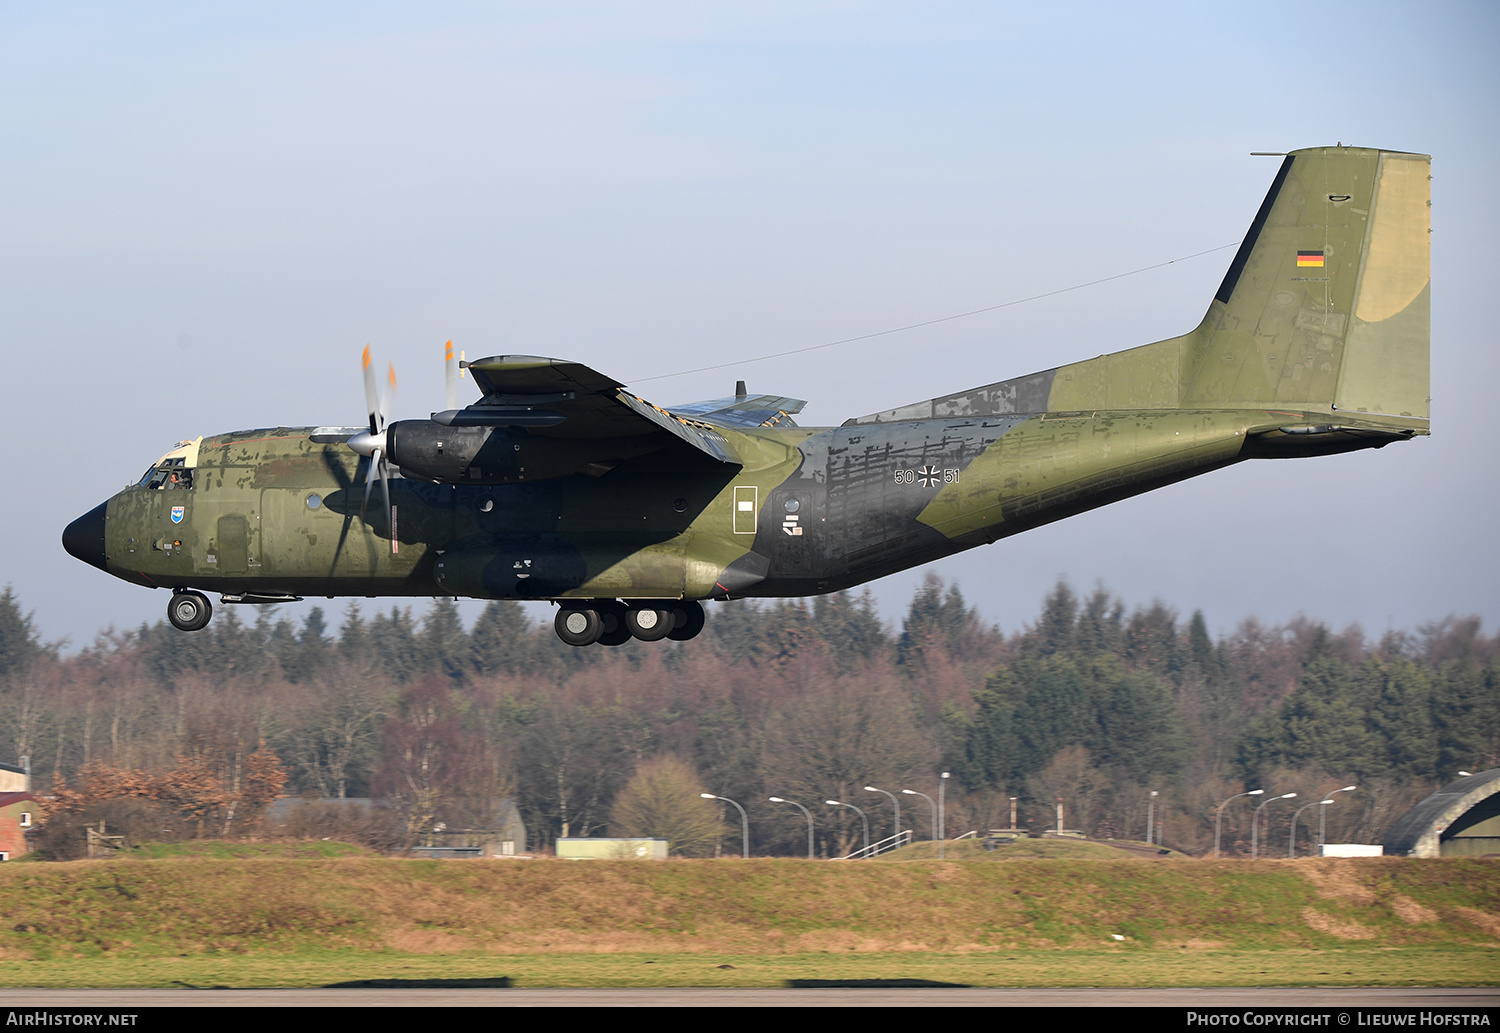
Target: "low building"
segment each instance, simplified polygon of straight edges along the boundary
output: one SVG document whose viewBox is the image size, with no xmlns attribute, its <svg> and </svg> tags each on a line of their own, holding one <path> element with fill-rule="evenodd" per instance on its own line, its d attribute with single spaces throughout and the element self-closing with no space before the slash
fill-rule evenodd
<svg viewBox="0 0 1500 1033">
<path fill-rule="evenodd" d="M 428 830 L 419 834 L 410 851 L 419 856 L 451 858 L 520 856 L 526 853 L 526 830 L 514 798 L 461 799 L 442 802 Z M 309 819 L 334 827 L 353 824 L 347 818 L 363 816 L 397 823 L 398 838 L 404 838 L 406 817 L 401 803 L 397 800 L 373 798 L 283 798 L 273 802 L 265 811 L 268 824 L 281 826 L 307 824 Z"/>
<path fill-rule="evenodd" d="M 39 825 L 39 802 L 30 792 L 0 792 L 0 861 L 13 860 L 29 852 L 27 834 Z"/>
<path fill-rule="evenodd" d="M 556 858 L 565 859 L 664 860 L 668 858 L 668 843 L 667 839 L 647 838 L 622 838 L 589 837 L 585 838 L 560 838 L 555 841 Z"/>
<path fill-rule="evenodd" d="M 27 792 L 31 790 L 29 775 L 26 767 L 0 763 L 0 793 Z"/>
</svg>

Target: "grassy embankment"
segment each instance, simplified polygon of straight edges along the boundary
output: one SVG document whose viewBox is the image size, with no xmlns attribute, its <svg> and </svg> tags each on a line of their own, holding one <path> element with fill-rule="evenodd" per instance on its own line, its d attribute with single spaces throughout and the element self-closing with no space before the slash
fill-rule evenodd
<svg viewBox="0 0 1500 1033">
<path fill-rule="evenodd" d="M 537 986 L 773 986 L 801 980 L 862 981 L 900 979 L 993 986 L 1306 985 L 1492 985 L 1500 983 L 1500 864 L 1477 860 L 1176 861 L 1040 858 L 962 850 L 959 860 L 850 864 L 784 860 L 645 862 L 416 861 L 350 855 L 336 843 L 261 848 L 259 857 L 214 858 L 245 851 L 211 846 L 157 852 L 208 856 L 0 866 L 0 982 L 14 986 L 313 986 L 368 981 L 468 981 Z"/>
</svg>

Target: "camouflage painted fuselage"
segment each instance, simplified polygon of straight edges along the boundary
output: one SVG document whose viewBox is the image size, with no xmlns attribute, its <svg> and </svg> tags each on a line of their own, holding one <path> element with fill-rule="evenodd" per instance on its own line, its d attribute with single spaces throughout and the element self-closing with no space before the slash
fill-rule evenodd
<svg viewBox="0 0 1500 1033">
<path fill-rule="evenodd" d="M 1289 155 L 1206 316 L 1191 334 L 820 429 L 797 428 L 786 418 L 748 429 L 655 407 L 615 387 L 597 388 L 591 409 L 554 390 L 557 426 L 507 430 L 505 442 L 536 442 L 577 463 L 535 478 L 521 465 L 479 484 L 462 469 L 444 484 L 399 477 L 391 482 L 391 506 L 362 506 L 368 463 L 345 446 L 350 429 L 279 429 L 222 435 L 197 442 L 189 488 L 136 486 L 94 511 L 103 553 L 80 556 L 125 579 L 153 586 L 217 591 L 232 596 L 449 595 L 491 598 L 654 600 L 803 595 L 838 590 L 1248 458 L 1331 454 L 1428 433 L 1428 160 L 1425 156 L 1354 148 L 1319 148 Z M 578 429 L 613 412 L 612 405 L 643 428 L 629 447 L 609 447 Z M 497 426 L 526 396 L 494 393 L 466 412 Z M 503 387 L 509 372 L 552 361 L 504 357 L 475 364 Z M 73 525 L 71 552 L 93 539 Z"/>
</svg>

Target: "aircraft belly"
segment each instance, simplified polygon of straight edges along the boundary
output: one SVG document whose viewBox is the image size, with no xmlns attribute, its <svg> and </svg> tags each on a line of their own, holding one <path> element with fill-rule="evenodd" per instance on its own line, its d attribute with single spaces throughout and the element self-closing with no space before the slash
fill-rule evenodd
<svg viewBox="0 0 1500 1033">
<path fill-rule="evenodd" d="M 433 562 L 433 577 L 444 592 L 479 598 L 677 598 L 683 595 L 686 535 L 660 542 L 565 538 L 558 535 L 489 536 L 446 551 Z"/>
</svg>

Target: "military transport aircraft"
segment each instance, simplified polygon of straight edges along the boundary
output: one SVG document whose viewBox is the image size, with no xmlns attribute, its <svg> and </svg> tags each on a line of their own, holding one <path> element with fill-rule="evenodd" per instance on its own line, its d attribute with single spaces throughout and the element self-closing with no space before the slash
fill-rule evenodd
<svg viewBox="0 0 1500 1033">
<path fill-rule="evenodd" d="M 429 420 L 388 421 L 366 353 L 367 426 L 249 430 L 187 440 L 156 461 L 140 481 L 68 525 L 62 543 L 70 554 L 131 583 L 172 590 L 168 619 L 180 630 L 201 630 L 212 616 L 207 591 L 230 603 L 279 603 L 307 596 L 456 596 L 554 601 L 556 634 L 571 645 L 694 637 L 704 625 L 702 600 L 829 593 L 1246 459 L 1315 456 L 1377 446 L 1429 432 L 1429 159 L 1426 155 L 1339 146 L 1289 152 L 1200 325 L 1182 336 L 815 429 L 795 426 L 800 400 L 738 391 L 734 397 L 663 409 L 608 377 L 573 361 L 502 355 L 465 364 L 483 396 L 463 409 L 455 400 Z"/>
</svg>

